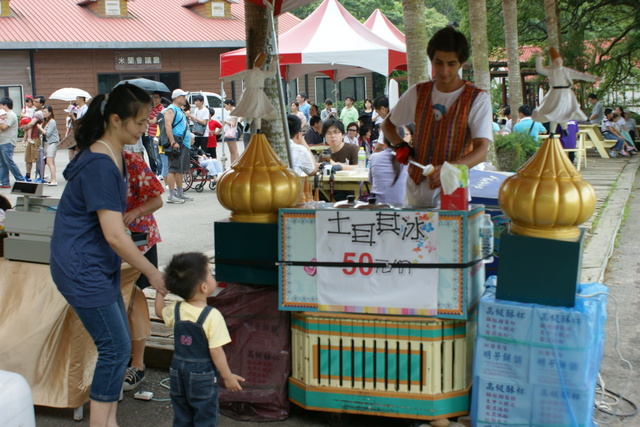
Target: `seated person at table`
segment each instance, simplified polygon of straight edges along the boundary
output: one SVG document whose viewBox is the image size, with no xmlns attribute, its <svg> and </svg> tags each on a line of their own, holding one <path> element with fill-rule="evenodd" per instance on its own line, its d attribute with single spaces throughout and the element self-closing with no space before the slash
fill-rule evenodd
<svg viewBox="0 0 640 427">
<path fill-rule="evenodd" d="M 184 299 L 169 306 L 165 305 L 164 297 L 157 293 L 154 306 L 156 314 L 174 333 L 174 353 L 171 365 L 170 388 L 172 405 L 174 409 L 173 426 L 217 426 L 219 414 L 218 391 L 218 376 L 222 377 L 226 389 L 230 391 L 242 391 L 243 378 L 231 372 L 223 347 L 232 341 L 220 311 L 207 305 L 207 297 L 213 293 L 217 287 L 217 283 L 209 268 L 208 257 L 203 253 L 194 253 L 175 254 L 165 271 L 167 286 L 170 292 Z"/>
<path fill-rule="evenodd" d="M 407 176 L 407 165 L 400 164 L 396 159 L 395 154 L 392 150 L 390 142 L 385 139 L 386 146 L 382 151 L 372 154 L 370 158 L 369 181 L 372 185 L 371 192 L 379 203 L 385 203 L 402 204 L 405 191 Z M 398 134 L 406 141 L 412 135 L 405 133 L 404 127 L 398 127 Z"/>
<path fill-rule="evenodd" d="M 328 119 L 323 123 L 322 130 L 322 135 L 329 146 L 331 154 L 331 164 L 340 164 L 346 170 L 356 170 L 358 167 L 358 154 L 359 148 L 357 144 L 347 144 L 343 141 L 344 135 L 344 127 L 341 121 L 336 119 Z"/>
<path fill-rule="evenodd" d="M 347 143 L 358 145 L 358 124 L 355 122 L 353 122 L 348 124 L 347 129 L 347 133 L 344 137 L 343 140 L 346 144 Z"/>
<path fill-rule="evenodd" d="M 323 139 L 321 134 L 322 126 L 322 122 L 319 116 L 311 116 L 309 122 L 309 128 L 304 134 L 304 139 L 308 145 L 314 145 L 323 144 Z"/>
<path fill-rule="evenodd" d="M 628 156 L 628 154 L 624 149 L 625 145 L 625 141 L 623 137 L 619 134 L 615 127 L 613 122 L 612 122 L 614 114 L 612 108 L 606 108 L 604 111 L 604 118 L 601 125 L 601 130 L 602 134 L 605 139 L 614 140 L 616 141 L 616 145 L 613 148 L 609 153 L 611 158 L 615 158 L 619 154 L 624 156 Z"/>
<path fill-rule="evenodd" d="M 301 121 L 296 115 L 290 114 L 287 117 L 290 136 L 291 136 L 290 145 L 291 162 L 292 168 L 297 175 L 302 176 L 311 176 L 317 173 L 319 165 L 315 162 L 314 157 L 306 143 L 302 135 L 301 126 Z M 317 117 L 316 115 L 311 118 Z"/>
</svg>

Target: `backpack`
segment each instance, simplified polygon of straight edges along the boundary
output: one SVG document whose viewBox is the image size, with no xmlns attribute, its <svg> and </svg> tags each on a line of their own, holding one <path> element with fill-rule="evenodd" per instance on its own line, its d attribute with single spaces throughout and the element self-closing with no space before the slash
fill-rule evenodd
<svg viewBox="0 0 640 427">
<path fill-rule="evenodd" d="M 157 120 L 157 127 L 160 133 L 159 136 L 159 145 L 162 146 L 165 151 L 171 148 L 171 144 L 167 135 L 166 130 L 164 124 L 164 115 L 167 109 L 165 109 L 156 116 Z M 174 113 L 174 119 L 172 124 L 172 128 L 175 128 L 178 115 Z"/>
</svg>

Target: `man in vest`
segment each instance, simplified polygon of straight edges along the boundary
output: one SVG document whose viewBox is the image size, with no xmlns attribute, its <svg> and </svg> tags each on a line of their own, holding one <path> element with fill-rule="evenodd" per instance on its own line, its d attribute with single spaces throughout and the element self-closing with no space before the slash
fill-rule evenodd
<svg viewBox="0 0 640 427">
<path fill-rule="evenodd" d="M 397 159 L 406 162 L 408 148 L 396 130 L 397 127 L 415 123 L 415 132 L 413 140 L 413 156 L 415 161 L 423 165 L 432 164 L 435 168 L 434 172 L 426 178 L 422 175 L 423 169 L 409 165 L 405 196 L 405 205 L 431 207 L 436 206 L 440 192 L 440 171 L 442 164 L 446 161 L 453 164 L 464 164 L 470 168 L 485 160 L 489 143 L 493 139 L 492 122 L 492 110 L 488 94 L 459 77 L 459 71 L 469 56 L 469 45 L 464 35 L 449 26 L 438 31 L 428 43 L 427 53 L 431 61 L 435 76 L 433 81 L 419 83 L 409 88 L 403 95 L 382 124 L 381 128 L 385 136 L 397 149 Z"/>
</svg>

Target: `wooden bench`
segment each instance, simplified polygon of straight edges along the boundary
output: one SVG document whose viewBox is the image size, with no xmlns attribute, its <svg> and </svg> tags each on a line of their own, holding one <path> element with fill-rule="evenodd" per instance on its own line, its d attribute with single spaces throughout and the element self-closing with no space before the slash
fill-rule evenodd
<svg viewBox="0 0 640 427">
<path fill-rule="evenodd" d="M 591 148 L 595 148 L 598 152 L 602 158 L 609 158 L 608 152 L 607 150 L 612 148 L 616 145 L 617 141 L 615 140 L 605 139 L 601 132 L 599 125 L 591 124 L 585 125 L 581 124 L 579 127 L 580 131 L 584 131 L 586 135 L 584 147 L 586 149 Z"/>
</svg>

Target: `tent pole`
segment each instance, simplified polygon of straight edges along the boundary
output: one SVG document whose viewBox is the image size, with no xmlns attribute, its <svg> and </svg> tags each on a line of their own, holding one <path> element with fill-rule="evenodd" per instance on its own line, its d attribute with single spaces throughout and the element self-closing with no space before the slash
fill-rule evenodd
<svg viewBox="0 0 640 427">
<path fill-rule="evenodd" d="M 226 164 L 227 158 L 225 154 L 224 147 L 225 139 L 224 135 L 224 131 L 222 131 L 221 144 L 221 151 L 220 160 L 222 167 L 223 171 L 226 170 Z M 223 101 L 221 112 L 221 119 L 224 130 L 225 109 L 224 106 L 224 101 L 226 98 L 226 94 L 224 88 L 224 81 L 221 81 L 221 89 L 220 93 Z"/>
<path fill-rule="evenodd" d="M 283 132 L 285 136 L 285 146 L 287 154 L 289 167 L 293 169 L 290 147 L 290 136 L 288 126 L 287 114 L 284 101 L 284 92 L 282 83 L 282 79 L 279 61 L 278 44 L 278 38 L 275 26 L 275 19 L 273 5 L 267 1 L 265 6 L 268 8 L 268 16 L 271 33 L 266 42 L 268 45 L 271 41 L 271 49 L 273 53 L 273 59 L 275 63 L 276 71 L 276 76 L 278 92 L 280 114 L 283 121 Z"/>
</svg>

